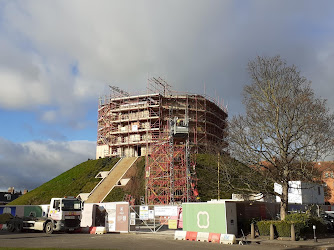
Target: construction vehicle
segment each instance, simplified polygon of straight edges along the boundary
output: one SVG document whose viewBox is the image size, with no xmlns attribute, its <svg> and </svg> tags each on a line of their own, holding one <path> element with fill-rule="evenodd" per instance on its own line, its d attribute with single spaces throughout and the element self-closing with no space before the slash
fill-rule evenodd
<svg viewBox="0 0 334 250">
<path fill-rule="evenodd" d="M 81 219 L 82 209 L 82 203 L 79 199 L 72 197 L 66 197 L 62 198 L 52 198 L 50 204 L 51 205 L 47 205 L 47 212 L 43 213 L 43 217 L 36 217 L 32 216 L 28 217 L 15 217 L 11 219 L 7 222 L 7 230 L 11 232 L 15 231 L 20 232 L 26 229 L 30 229 L 39 231 L 43 231 L 48 234 L 51 234 L 55 231 L 59 231 L 68 232 L 73 231 L 79 228 Z"/>
</svg>

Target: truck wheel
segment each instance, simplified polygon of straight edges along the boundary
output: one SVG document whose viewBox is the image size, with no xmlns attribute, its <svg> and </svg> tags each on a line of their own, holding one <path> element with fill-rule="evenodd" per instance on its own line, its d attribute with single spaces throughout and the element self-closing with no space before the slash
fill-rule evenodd
<svg viewBox="0 0 334 250">
<path fill-rule="evenodd" d="M 7 230 L 10 232 L 14 232 L 15 228 L 15 226 L 13 221 L 9 221 L 8 223 L 7 221 Z"/>
<path fill-rule="evenodd" d="M 53 223 L 50 221 L 46 223 L 45 228 L 45 233 L 50 234 L 52 234 L 54 230 Z"/>
<path fill-rule="evenodd" d="M 23 222 L 21 221 L 17 221 L 19 222 L 15 223 L 15 230 L 18 232 L 22 232 L 23 228 Z"/>
</svg>

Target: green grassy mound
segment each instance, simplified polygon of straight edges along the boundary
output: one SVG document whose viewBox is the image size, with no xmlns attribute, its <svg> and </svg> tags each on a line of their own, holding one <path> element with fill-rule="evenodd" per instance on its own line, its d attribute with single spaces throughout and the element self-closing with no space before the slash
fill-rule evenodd
<svg viewBox="0 0 334 250">
<path fill-rule="evenodd" d="M 117 162 L 120 158 L 102 158 L 104 159 L 93 160 L 89 160 L 78 165 L 47 182 L 35 189 L 20 197 L 9 204 L 10 205 L 30 205 L 49 204 L 52 197 L 76 196 L 80 193 L 89 193 L 96 185 L 101 179 L 94 178 L 101 171 L 109 171 Z"/>
<path fill-rule="evenodd" d="M 232 197 L 232 193 L 236 193 L 241 192 L 231 187 L 226 181 L 227 177 L 223 167 L 232 168 L 234 171 L 230 171 L 230 180 L 234 187 L 243 188 L 244 186 L 243 180 L 239 177 L 241 173 L 249 171 L 248 167 L 242 164 L 228 155 L 224 155 L 220 156 L 220 161 L 219 176 L 218 173 L 218 156 L 213 154 L 196 154 L 196 171 L 198 180 L 197 185 L 199 196 L 201 201 L 209 201 L 212 199 L 218 199 L 218 176 L 219 178 L 219 199 L 229 199 Z"/>
<path fill-rule="evenodd" d="M 96 160 L 89 160 L 78 165 L 22 196 L 10 203 L 9 205 L 30 205 L 49 204 L 52 197 L 76 196 L 80 193 L 89 193 L 97 184 L 101 179 L 94 178 L 100 171 L 109 171 L 117 162 L 120 158 L 104 158 Z M 217 155 L 207 154 L 198 154 L 196 170 L 198 179 L 197 186 L 201 201 L 206 201 L 212 199 L 217 199 L 218 178 L 217 165 Z M 135 199 L 135 204 L 140 204 L 140 198 L 145 195 L 145 157 L 141 157 L 130 170 L 125 177 L 130 179 L 129 183 L 123 187 L 115 187 L 106 198 L 103 202 L 123 201 L 124 196 L 128 194 Z M 220 181 L 220 198 L 230 198 L 233 191 L 224 187 L 224 180 L 221 179 L 224 174 L 221 166 Z M 226 155 L 224 161 L 229 166 L 238 165 L 238 171 L 245 171 L 246 167 L 242 165 Z"/>
</svg>

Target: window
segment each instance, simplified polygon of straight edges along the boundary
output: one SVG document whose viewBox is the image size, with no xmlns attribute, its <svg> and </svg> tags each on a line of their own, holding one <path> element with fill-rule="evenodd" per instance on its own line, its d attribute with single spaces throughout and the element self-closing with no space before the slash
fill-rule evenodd
<svg viewBox="0 0 334 250">
<path fill-rule="evenodd" d="M 321 190 L 319 186 L 318 188 L 318 195 L 322 194 L 321 193 Z"/>
<path fill-rule="evenodd" d="M 72 211 L 72 210 L 76 211 L 80 211 L 81 209 L 81 202 L 77 200 L 63 200 L 62 203 L 62 210 L 65 211 Z"/>
<path fill-rule="evenodd" d="M 59 209 L 60 205 L 60 201 L 59 200 L 55 200 L 53 206 L 54 209 Z"/>
</svg>

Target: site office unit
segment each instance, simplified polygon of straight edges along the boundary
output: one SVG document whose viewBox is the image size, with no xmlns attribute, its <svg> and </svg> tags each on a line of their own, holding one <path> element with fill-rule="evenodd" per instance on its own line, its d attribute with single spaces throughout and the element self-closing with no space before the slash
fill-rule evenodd
<svg viewBox="0 0 334 250">
<path fill-rule="evenodd" d="M 236 202 L 224 200 L 217 201 L 204 202 L 188 203 L 183 203 L 182 206 L 183 228 L 184 231 L 207 232 L 212 233 L 227 234 L 231 234 L 238 235 L 237 219 L 237 215 Z"/>
</svg>

